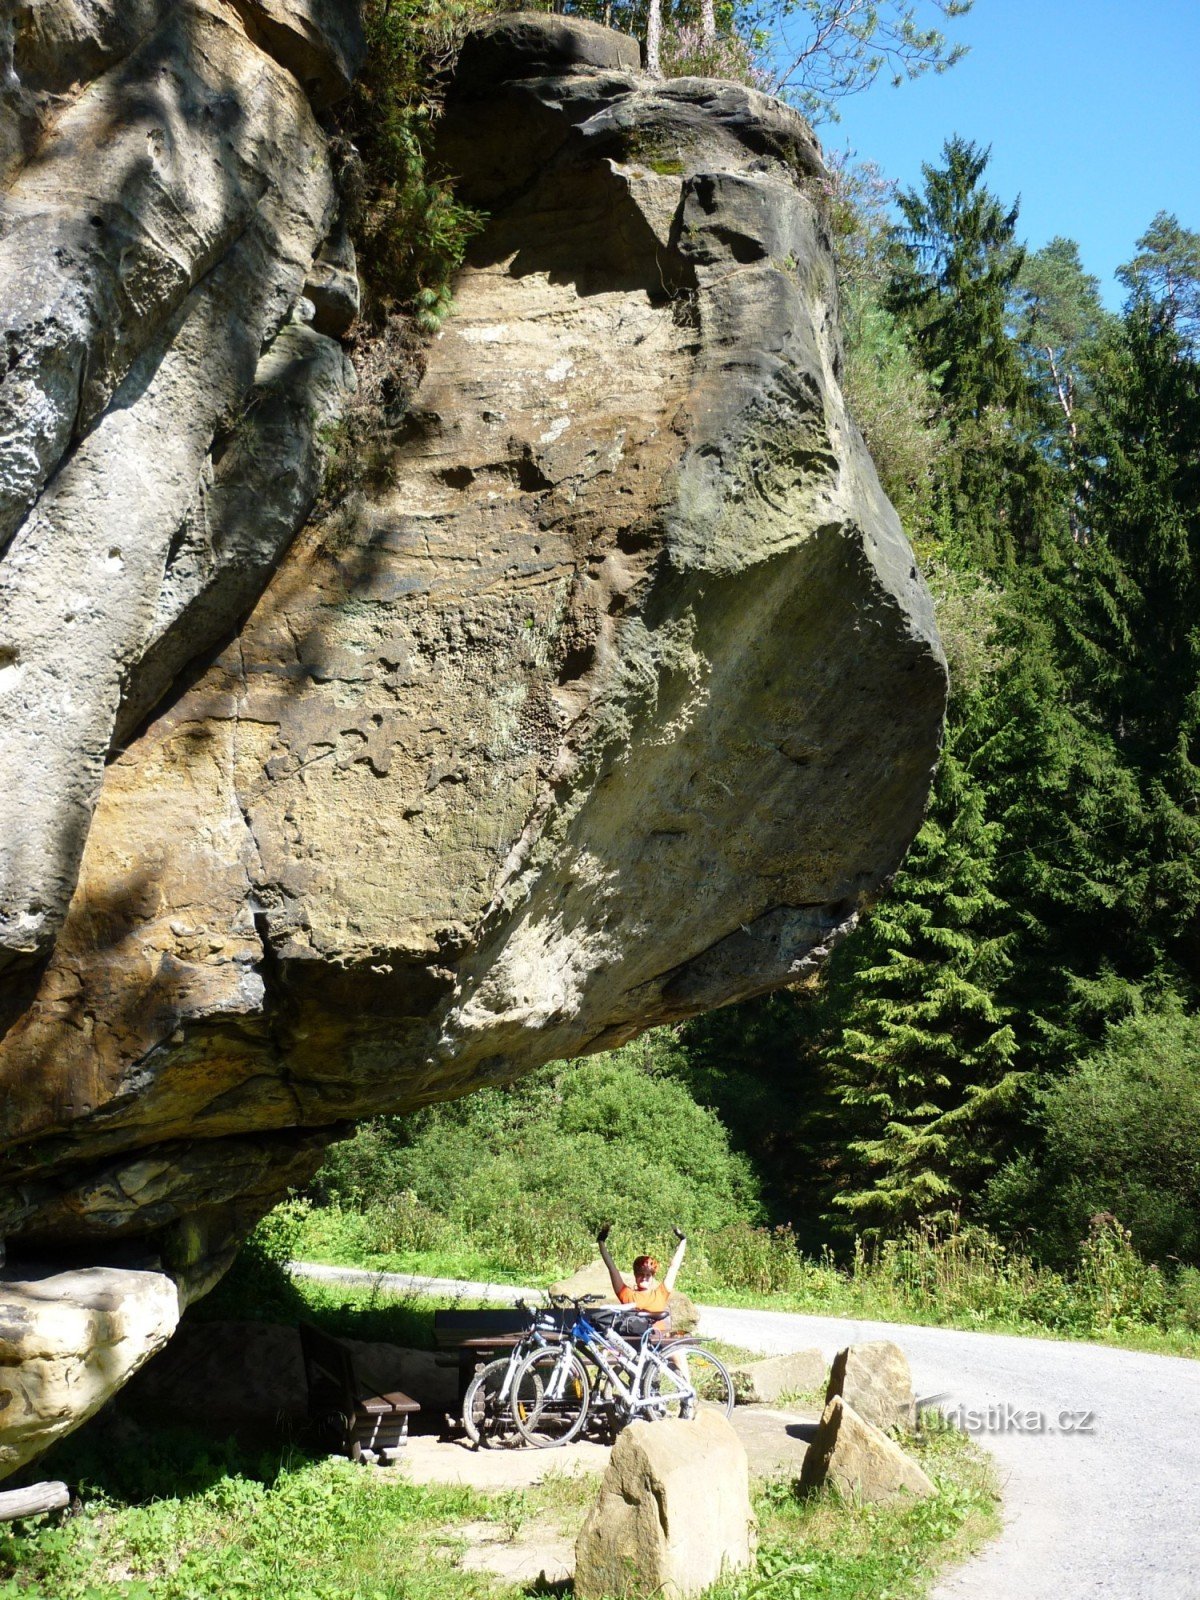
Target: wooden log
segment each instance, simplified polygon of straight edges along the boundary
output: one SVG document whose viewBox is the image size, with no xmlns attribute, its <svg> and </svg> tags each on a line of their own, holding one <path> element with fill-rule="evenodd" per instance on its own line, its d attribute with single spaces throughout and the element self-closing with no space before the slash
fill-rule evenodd
<svg viewBox="0 0 1200 1600">
<path fill-rule="evenodd" d="M 45 1482 L 23 1488 L 0 1492 L 0 1522 L 36 1515 L 68 1506 L 70 1502 L 70 1493 L 63 1482 Z"/>
</svg>

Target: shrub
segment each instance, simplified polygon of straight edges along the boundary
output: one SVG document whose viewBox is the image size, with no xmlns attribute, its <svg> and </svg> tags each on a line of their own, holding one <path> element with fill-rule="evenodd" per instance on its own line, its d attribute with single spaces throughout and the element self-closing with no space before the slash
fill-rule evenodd
<svg viewBox="0 0 1200 1600">
<path fill-rule="evenodd" d="M 719 34 L 714 40 L 706 42 L 698 26 L 686 25 L 665 29 L 660 52 L 661 64 L 665 78 L 692 76 L 715 78 L 742 83 L 764 92 L 770 92 L 772 76 L 768 69 L 758 65 L 751 47 L 735 34 Z"/>
<path fill-rule="evenodd" d="M 761 1294 L 798 1292 L 804 1279 L 804 1271 L 792 1228 L 786 1224 L 772 1228 L 738 1221 L 706 1237 L 703 1245 L 708 1267 L 722 1286 Z"/>
<path fill-rule="evenodd" d="M 603 1221 L 614 1224 L 613 1247 L 619 1259 L 647 1247 L 662 1255 L 676 1222 L 691 1234 L 739 1226 L 751 1232 L 763 1209 L 749 1159 L 731 1149 L 727 1131 L 712 1111 L 700 1105 L 666 1070 L 678 1049 L 674 1033 L 661 1030 L 606 1056 L 546 1066 L 513 1086 L 481 1090 L 460 1101 L 428 1108 L 408 1118 L 379 1118 L 331 1152 L 312 1189 L 318 1200 L 360 1213 L 376 1252 L 423 1252 L 467 1248 L 484 1253 L 498 1265 L 519 1272 L 571 1270 L 594 1253 L 594 1233 Z"/>
<path fill-rule="evenodd" d="M 360 271 L 381 301 L 399 300 L 410 306 L 422 331 L 435 332 L 451 307 L 450 277 L 482 219 L 455 199 L 450 177 L 433 169 L 433 130 L 441 108 L 441 88 L 467 29 L 491 8 L 474 0 L 366 0 L 363 13 L 367 44 L 366 62 L 341 116 L 343 131 L 353 139 L 362 162 L 358 184 L 350 188 L 350 218 L 358 247 Z"/>
<path fill-rule="evenodd" d="M 1039 1096 L 1038 1117 L 1043 1145 L 1039 1160 L 1026 1156 L 1007 1165 L 988 1188 L 987 1211 L 994 1221 L 1011 1226 L 1032 1225 L 1049 1256 L 1065 1262 L 1088 1231 L 1090 1218 L 1106 1212 L 1121 1218 L 1138 1253 L 1152 1259 L 1200 1263 L 1200 1016 L 1188 1015 L 1176 1001 L 1167 1001 L 1156 1010 L 1125 1019 L 1112 1028 L 1103 1044 Z"/>
</svg>

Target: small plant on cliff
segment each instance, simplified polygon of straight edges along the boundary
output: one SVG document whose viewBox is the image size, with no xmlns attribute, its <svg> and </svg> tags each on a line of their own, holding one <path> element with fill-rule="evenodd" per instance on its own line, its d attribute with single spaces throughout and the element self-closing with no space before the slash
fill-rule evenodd
<svg viewBox="0 0 1200 1600">
<path fill-rule="evenodd" d="M 441 108 L 441 89 L 467 29 L 490 9 L 476 0 L 368 0 L 363 9 L 368 51 L 365 64 L 343 116 L 343 131 L 352 139 L 361 159 L 356 182 L 350 182 L 350 214 L 362 271 L 378 307 L 398 302 L 412 308 L 423 331 L 435 332 L 451 308 L 450 279 L 480 221 L 479 215 L 456 200 L 450 176 L 436 171 L 432 155 L 433 130 Z"/>
</svg>

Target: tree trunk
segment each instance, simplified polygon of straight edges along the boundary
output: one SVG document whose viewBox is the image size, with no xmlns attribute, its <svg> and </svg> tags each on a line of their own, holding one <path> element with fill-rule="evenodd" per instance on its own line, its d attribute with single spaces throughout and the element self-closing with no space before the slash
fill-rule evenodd
<svg viewBox="0 0 1200 1600">
<path fill-rule="evenodd" d="M 701 7 L 701 33 L 703 44 L 712 45 L 716 40 L 716 30 L 714 0 L 702 0 Z"/>
<path fill-rule="evenodd" d="M 26 1517 L 65 1507 L 70 1504 L 70 1493 L 63 1482 L 45 1482 L 24 1488 L 0 1492 L 0 1523 Z"/>
<path fill-rule="evenodd" d="M 658 79 L 663 77 L 661 65 L 662 7 L 661 0 L 649 0 L 646 41 L 646 70 L 649 76 Z"/>
</svg>

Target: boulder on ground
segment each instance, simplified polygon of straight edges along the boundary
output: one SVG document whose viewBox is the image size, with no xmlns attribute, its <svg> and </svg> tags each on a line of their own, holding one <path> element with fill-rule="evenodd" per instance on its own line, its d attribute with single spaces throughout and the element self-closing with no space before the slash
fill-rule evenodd
<svg viewBox="0 0 1200 1600">
<path fill-rule="evenodd" d="M 6 1275 L 0 1285 L 0 1477 L 32 1459 L 97 1410 L 169 1339 L 179 1319 L 179 1297 L 175 1283 L 163 1273 L 113 1268 L 25 1270 L 19 1280 Z"/>
<path fill-rule="evenodd" d="M 608 1271 L 601 1259 L 595 1259 L 566 1278 L 550 1285 L 548 1293 L 581 1298 L 590 1295 L 600 1295 L 608 1302 L 615 1302 Z"/>
<path fill-rule="evenodd" d="M 851 1346 L 839 1351 L 833 1362 L 825 1397 L 826 1403 L 839 1395 L 865 1420 L 879 1429 L 912 1428 L 915 1421 L 915 1399 L 908 1361 L 901 1349 L 890 1341 L 877 1341 Z"/>
<path fill-rule="evenodd" d="M 673 1600 L 700 1593 L 725 1574 L 745 1568 L 753 1559 L 756 1524 L 750 1502 L 747 1453 L 728 1420 L 717 1411 L 704 1411 L 693 1421 L 633 1422 L 618 1438 L 596 1502 L 576 1544 L 575 1594 L 582 1600 L 616 1600 L 620 1597 L 651 1594 Z"/>
<path fill-rule="evenodd" d="M 602 1261 L 598 1259 L 577 1270 L 569 1277 L 550 1286 L 549 1293 L 581 1298 L 588 1295 L 601 1295 L 607 1303 L 616 1303 L 607 1269 Z M 669 1303 L 672 1331 L 684 1333 L 691 1332 L 696 1328 L 699 1318 L 697 1307 L 691 1297 L 679 1290 L 673 1290 Z"/>
<path fill-rule="evenodd" d="M 828 1403 L 804 1461 L 801 1476 L 801 1489 L 809 1490 L 830 1482 L 845 1497 L 874 1502 L 888 1502 L 906 1494 L 924 1498 L 935 1494 L 935 1487 L 923 1470 L 894 1441 L 867 1422 L 837 1394 Z"/>
<path fill-rule="evenodd" d="M 738 1404 L 772 1404 L 785 1396 L 819 1389 L 826 1377 L 826 1363 L 820 1350 L 814 1348 L 742 1363 L 730 1369 Z"/>
</svg>

